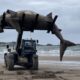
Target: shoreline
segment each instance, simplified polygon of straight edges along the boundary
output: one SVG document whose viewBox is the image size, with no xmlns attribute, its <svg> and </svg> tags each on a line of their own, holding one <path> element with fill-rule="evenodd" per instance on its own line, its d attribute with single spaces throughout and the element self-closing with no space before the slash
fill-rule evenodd
<svg viewBox="0 0 80 80">
<path fill-rule="evenodd" d="M 38 56 L 39 61 L 57 61 L 60 62 L 67 61 L 71 62 L 69 61 L 79 62 L 80 60 L 80 56 L 64 56 L 62 61 L 60 61 L 60 57 L 58 56 L 53 56 L 49 55 L 51 56 Z M 1 58 L 0 61 L 0 63 L 4 63 L 4 58 Z"/>
</svg>

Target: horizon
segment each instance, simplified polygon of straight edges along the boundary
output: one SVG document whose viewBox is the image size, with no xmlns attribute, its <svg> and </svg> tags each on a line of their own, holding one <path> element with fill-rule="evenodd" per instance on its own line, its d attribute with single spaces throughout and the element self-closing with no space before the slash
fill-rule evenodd
<svg viewBox="0 0 80 80">
<path fill-rule="evenodd" d="M 50 43 L 44 44 L 36 43 L 39 45 L 48 45 L 55 46 L 59 46 L 61 44 L 54 44 Z M 16 41 L 12 41 L 10 42 L 0 42 L 1 43 L 14 43 L 15 42 L 16 44 Z M 80 43 L 75 44 L 78 45 L 80 45 Z M 28 40 L 29 40 L 29 39 L 28 38 Z"/>
</svg>

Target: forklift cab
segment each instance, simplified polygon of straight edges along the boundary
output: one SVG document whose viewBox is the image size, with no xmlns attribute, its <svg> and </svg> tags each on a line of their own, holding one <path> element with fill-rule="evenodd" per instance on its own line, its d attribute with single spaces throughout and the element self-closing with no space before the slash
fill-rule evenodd
<svg viewBox="0 0 80 80">
<path fill-rule="evenodd" d="M 36 54 L 37 50 L 36 49 L 36 42 L 38 41 L 34 40 L 24 40 L 24 38 L 21 42 L 21 45 L 19 50 L 19 54 L 22 56 L 26 56 Z"/>
</svg>

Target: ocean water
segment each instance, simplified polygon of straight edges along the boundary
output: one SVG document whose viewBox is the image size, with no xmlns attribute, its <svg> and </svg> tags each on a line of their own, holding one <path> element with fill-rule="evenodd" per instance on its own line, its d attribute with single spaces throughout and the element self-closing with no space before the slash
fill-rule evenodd
<svg viewBox="0 0 80 80">
<path fill-rule="evenodd" d="M 60 54 L 59 47 L 60 46 L 55 46 L 57 45 L 53 46 L 37 46 L 37 54 L 40 56 L 59 56 L 60 55 L 59 52 Z M 80 56 L 80 45 L 76 45 L 78 46 L 75 46 L 67 48 L 67 50 L 66 50 L 64 55 L 67 56 Z M 7 50 L 6 51 L 6 47 L 4 47 L 0 46 L 0 62 L 4 62 L 4 54 Z M 12 47 L 11 48 L 12 50 Z"/>
<path fill-rule="evenodd" d="M 60 54 L 60 50 L 59 46 L 37 46 L 37 51 L 38 49 L 37 53 L 38 55 L 43 56 L 59 56 Z M 64 55 L 67 56 L 80 56 L 80 45 L 75 46 L 66 48 L 68 49 L 66 50 Z"/>
</svg>

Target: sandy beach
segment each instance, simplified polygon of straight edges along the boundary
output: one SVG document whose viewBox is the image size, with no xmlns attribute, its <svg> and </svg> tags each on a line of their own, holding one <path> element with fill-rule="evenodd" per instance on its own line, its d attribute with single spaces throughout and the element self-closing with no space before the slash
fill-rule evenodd
<svg viewBox="0 0 80 80">
<path fill-rule="evenodd" d="M 14 70 L 12 71 L 10 71 L 6 70 L 5 66 L 2 62 L 0 65 L 0 80 L 80 80 L 80 56 L 70 56 L 64 57 L 63 62 L 61 62 L 59 61 L 59 57 L 57 56 L 42 56 L 40 57 L 39 58 L 39 69 L 38 71 L 28 70 L 24 68 L 19 66 L 15 66 Z"/>
</svg>

